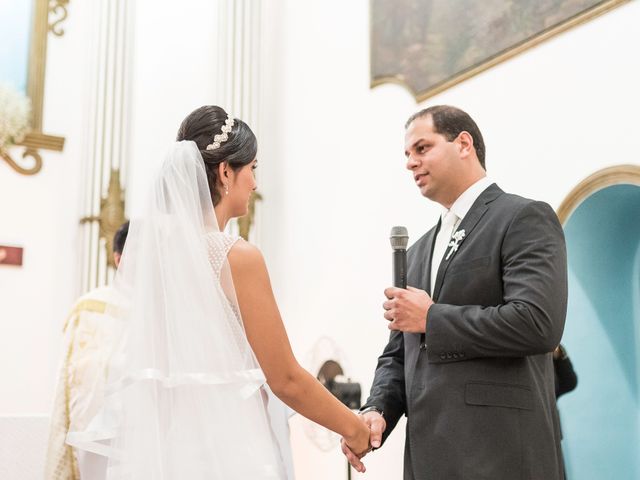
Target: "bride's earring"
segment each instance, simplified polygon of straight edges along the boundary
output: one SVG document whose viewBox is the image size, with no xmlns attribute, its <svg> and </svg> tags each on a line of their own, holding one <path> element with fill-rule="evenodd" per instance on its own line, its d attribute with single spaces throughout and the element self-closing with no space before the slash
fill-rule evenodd
<svg viewBox="0 0 640 480">
<path fill-rule="evenodd" d="M 226 183 L 225 186 L 225 195 L 228 195 L 229 191 L 228 189 L 228 185 Z"/>
</svg>

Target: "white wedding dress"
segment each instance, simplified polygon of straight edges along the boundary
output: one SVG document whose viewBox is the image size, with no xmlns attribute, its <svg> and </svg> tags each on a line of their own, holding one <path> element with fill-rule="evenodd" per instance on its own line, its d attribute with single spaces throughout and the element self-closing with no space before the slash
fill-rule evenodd
<svg viewBox="0 0 640 480">
<path fill-rule="evenodd" d="M 174 144 L 153 182 L 144 212 L 139 221 L 132 220 L 126 245 L 114 284 L 116 295 L 113 301 L 124 331 L 121 344 L 111 362 L 108 387 L 103 409 L 84 432 L 70 432 L 66 440 L 76 448 L 107 456 L 107 480 L 174 480 L 286 479 L 285 468 L 269 422 L 264 385 L 265 379 L 245 334 L 227 259 L 228 252 L 237 239 L 219 231 L 202 158 L 195 144 L 187 141 Z"/>
</svg>

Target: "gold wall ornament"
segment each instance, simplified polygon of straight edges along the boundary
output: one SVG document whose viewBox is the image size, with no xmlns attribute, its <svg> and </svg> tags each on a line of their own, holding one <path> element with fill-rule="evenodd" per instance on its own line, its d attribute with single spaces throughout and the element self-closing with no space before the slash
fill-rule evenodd
<svg viewBox="0 0 640 480">
<path fill-rule="evenodd" d="M 386 83 L 400 84 L 412 93 L 418 103 L 527 50 L 560 33 L 594 18 L 628 1 L 624 0 L 523 0 L 516 2 L 506 2 L 502 0 L 486 0 L 474 2 L 456 2 L 449 0 L 370 0 L 370 48 L 371 88 Z"/>
<path fill-rule="evenodd" d="M 38 173 L 42 167 L 42 159 L 39 153 L 35 150 L 28 148 L 22 153 L 22 158 L 33 157 L 32 166 L 24 165 L 16 161 L 4 150 L 0 150 L 0 156 L 18 173 L 26 175 L 32 175 Z"/>
<path fill-rule="evenodd" d="M 32 157 L 34 161 L 31 166 L 25 166 L 20 162 L 14 160 L 7 149 L 0 151 L 0 157 L 6 161 L 9 166 L 21 174 L 30 175 L 38 173 L 42 167 L 42 158 L 37 150 L 44 149 L 56 151 L 62 151 L 64 146 L 64 137 L 48 135 L 42 132 L 42 125 L 47 47 L 47 40 L 49 29 L 50 0 L 30 0 L 33 4 L 33 12 L 30 30 L 30 41 L 27 80 L 27 96 L 31 101 L 31 130 L 22 141 L 16 142 L 15 147 L 26 147 L 22 154 L 22 158 Z M 53 3 L 60 3 L 65 9 L 70 0 L 61 0 Z"/>
<path fill-rule="evenodd" d="M 54 35 L 59 36 L 63 36 L 65 32 L 60 26 L 63 21 L 67 19 L 68 15 L 67 8 L 70 0 L 49 0 L 49 15 L 57 16 L 57 18 L 52 20 L 50 19 L 49 29 Z"/>
<path fill-rule="evenodd" d="M 32 161 L 28 161 L 26 164 L 21 161 L 17 161 L 10 155 L 8 151 L 0 149 L 0 156 L 15 170 L 20 174 L 29 175 L 33 175 L 37 173 L 41 170 L 43 163 L 41 155 L 37 149 L 44 149 L 58 151 L 62 151 L 65 139 L 61 137 L 46 135 L 41 133 L 35 134 L 32 132 L 26 135 L 23 141 L 15 145 L 26 147 L 22 154 L 22 159 L 32 158 Z"/>
<path fill-rule="evenodd" d="M 569 193 L 558 208 L 557 213 L 560 223 L 564 225 L 571 215 L 578 207 L 580 204 L 593 194 L 598 191 L 614 185 L 627 184 L 640 186 L 640 165 L 624 164 L 611 167 L 605 168 L 594 173 L 583 180 Z"/>
<path fill-rule="evenodd" d="M 120 181 L 120 174 L 119 170 L 113 169 L 111 171 L 107 196 L 102 198 L 100 205 L 100 212 L 98 216 L 83 217 L 79 223 L 94 222 L 99 222 L 99 236 L 105 240 L 107 255 L 107 264 L 115 269 L 115 264 L 113 258 L 113 237 L 122 224 L 126 222 L 125 211 L 125 196 Z"/>
<path fill-rule="evenodd" d="M 237 219 L 239 235 L 245 240 L 248 241 L 251 227 L 253 225 L 255 217 L 255 208 L 256 202 L 262 200 L 262 195 L 256 191 L 254 191 L 251 196 L 249 202 L 248 214 L 244 216 Z"/>
</svg>

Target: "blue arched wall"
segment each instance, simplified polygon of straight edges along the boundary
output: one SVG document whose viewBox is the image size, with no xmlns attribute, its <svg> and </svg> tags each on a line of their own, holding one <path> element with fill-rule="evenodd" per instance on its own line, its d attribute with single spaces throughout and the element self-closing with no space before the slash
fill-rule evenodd
<svg viewBox="0 0 640 480">
<path fill-rule="evenodd" d="M 569 269 L 569 299 L 567 320 L 563 340 L 578 376 L 578 388 L 558 400 L 564 436 L 563 447 L 569 479 L 589 480 L 616 479 L 640 479 L 640 245 L 640 187 L 632 185 L 615 185 L 596 192 L 581 203 L 565 224 Z"/>
</svg>

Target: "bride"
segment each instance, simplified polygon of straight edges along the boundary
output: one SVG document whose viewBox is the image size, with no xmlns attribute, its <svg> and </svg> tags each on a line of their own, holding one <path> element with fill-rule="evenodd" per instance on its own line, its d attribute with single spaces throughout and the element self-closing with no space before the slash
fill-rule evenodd
<svg viewBox="0 0 640 480">
<path fill-rule="evenodd" d="M 70 432 L 66 440 L 76 448 L 108 457 L 106 479 L 124 479 L 285 479 L 282 458 L 269 423 L 264 382 L 284 403 L 306 417 L 343 436 L 351 451 L 363 453 L 369 448 L 369 430 L 360 420 L 296 362 L 274 298 L 265 262 L 257 247 L 223 232 L 229 220 L 246 214 L 250 195 L 256 189 L 257 141 L 249 126 L 215 106 L 204 106 L 191 113 L 181 124 L 177 139 L 152 183 L 143 216 L 131 222 L 128 239 L 115 280 L 114 316 L 122 320 L 122 346 L 112 358 L 104 407 L 84 432 Z"/>
</svg>

